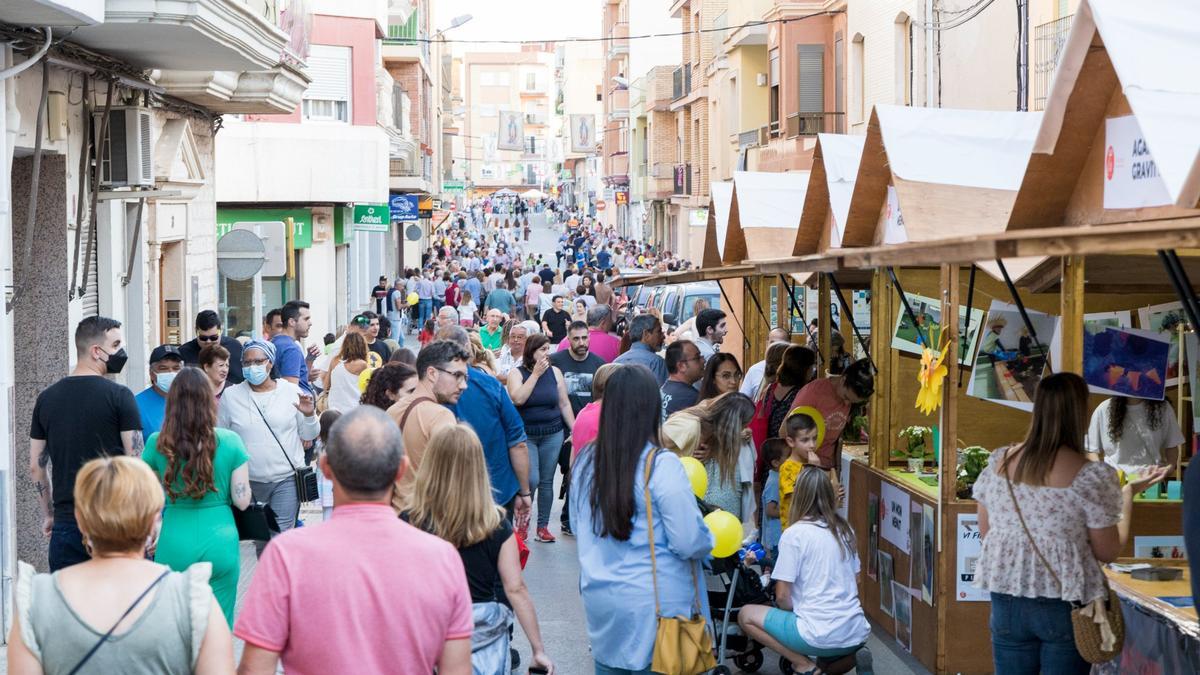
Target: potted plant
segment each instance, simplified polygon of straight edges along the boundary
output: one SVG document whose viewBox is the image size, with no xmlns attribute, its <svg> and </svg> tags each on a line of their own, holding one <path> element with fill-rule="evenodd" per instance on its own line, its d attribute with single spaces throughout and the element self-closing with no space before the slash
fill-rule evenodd
<svg viewBox="0 0 1200 675">
<path fill-rule="evenodd" d="M 899 432 L 898 437 L 905 442 L 906 446 L 903 450 L 893 450 L 893 456 L 906 459 L 908 471 L 919 474 L 928 455 L 928 444 L 927 440 L 931 432 L 931 428 L 920 426 L 911 426 L 903 429 Z"/>
<path fill-rule="evenodd" d="M 971 446 L 958 450 L 958 465 L 956 477 L 956 493 L 959 498 L 968 499 L 972 498 L 973 492 L 973 486 L 980 474 L 987 465 L 990 454 L 986 449 L 980 446 Z"/>
</svg>

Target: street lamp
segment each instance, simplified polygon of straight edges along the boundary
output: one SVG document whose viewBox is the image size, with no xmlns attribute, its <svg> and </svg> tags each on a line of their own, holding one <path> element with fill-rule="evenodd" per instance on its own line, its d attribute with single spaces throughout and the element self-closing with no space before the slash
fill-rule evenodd
<svg viewBox="0 0 1200 675">
<path fill-rule="evenodd" d="M 464 14 L 455 17 L 447 28 L 438 31 L 438 34 L 441 35 L 450 30 L 458 27 L 468 22 L 473 19 L 473 15 L 469 14 Z"/>
</svg>

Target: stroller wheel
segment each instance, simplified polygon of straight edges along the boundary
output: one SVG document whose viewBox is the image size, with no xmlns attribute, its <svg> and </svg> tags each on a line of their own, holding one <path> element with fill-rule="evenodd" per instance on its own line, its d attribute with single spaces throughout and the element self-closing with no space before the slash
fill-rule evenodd
<svg viewBox="0 0 1200 675">
<path fill-rule="evenodd" d="M 724 665 L 718 665 L 711 671 L 711 675 L 732 675 L 732 671 L 728 667 Z"/>
<path fill-rule="evenodd" d="M 782 675 L 794 675 L 794 670 L 791 661 L 785 656 L 781 656 L 779 660 L 779 669 Z"/>
<path fill-rule="evenodd" d="M 761 668 L 764 663 L 764 656 L 761 650 L 756 650 L 737 655 L 733 659 L 734 664 L 742 671 L 751 673 L 756 672 Z"/>
</svg>

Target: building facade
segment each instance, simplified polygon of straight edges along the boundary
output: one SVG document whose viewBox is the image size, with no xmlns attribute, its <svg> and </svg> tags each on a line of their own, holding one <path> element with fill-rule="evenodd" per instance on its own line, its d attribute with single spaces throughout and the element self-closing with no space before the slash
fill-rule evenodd
<svg viewBox="0 0 1200 675">
<path fill-rule="evenodd" d="M 557 91 L 555 103 L 556 124 L 555 139 L 558 154 L 556 187 L 560 201 L 568 208 L 577 208 L 589 213 L 603 192 L 600 170 L 599 144 L 594 143 L 588 148 L 579 148 L 578 129 L 572 129 L 572 115 L 584 115 L 590 117 L 593 131 L 603 116 L 603 85 L 595 80 L 604 67 L 604 48 L 600 42 L 567 42 L 556 45 L 555 79 Z"/>
</svg>

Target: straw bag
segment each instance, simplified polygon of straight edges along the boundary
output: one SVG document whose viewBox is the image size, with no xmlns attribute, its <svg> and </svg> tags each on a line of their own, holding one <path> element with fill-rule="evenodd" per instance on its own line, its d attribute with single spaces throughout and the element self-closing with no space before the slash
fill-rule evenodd
<svg viewBox="0 0 1200 675">
<path fill-rule="evenodd" d="M 1105 663 L 1114 659 L 1122 651 L 1125 630 L 1119 598 L 1111 588 L 1101 566 L 1101 575 L 1105 588 L 1105 596 L 1081 606 L 1072 602 L 1071 618 L 1076 649 L 1084 660 L 1093 664 Z M 1026 524 L 1016 499 L 1011 479 L 1006 476 L 1006 481 L 1010 495 L 1021 525 L 1039 559 L 1049 572 L 1061 591 L 1062 587 L 1061 580 L 1039 550 Z"/>
<path fill-rule="evenodd" d="M 662 616 L 658 592 L 652 509 L 652 500 L 649 487 L 652 469 L 657 450 L 648 453 L 646 460 L 644 493 L 647 511 L 647 525 L 651 559 L 657 621 L 657 627 L 651 667 L 653 672 L 665 675 L 698 675 L 714 668 L 717 664 L 713 654 L 713 643 L 706 619 L 702 616 L 699 595 L 700 589 L 695 563 L 691 563 L 693 579 L 696 591 L 693 609 L 694 613 L 691 618 Z"/>
</svg>

